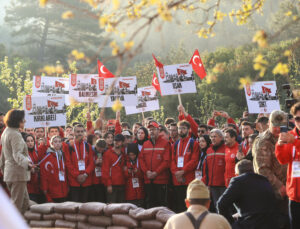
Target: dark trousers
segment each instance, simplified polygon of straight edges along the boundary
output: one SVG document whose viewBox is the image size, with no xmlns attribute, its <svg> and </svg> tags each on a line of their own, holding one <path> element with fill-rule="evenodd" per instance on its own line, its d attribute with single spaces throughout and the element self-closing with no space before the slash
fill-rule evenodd
<svg viewBox="0 0 300 229">
<path fill-rule="evenodd" d="M 37 204 L 41 204 L 46 202 L 44 194 L 39 194 L 29 193 L 29 199 L 37 203 Z"/>
<path fill-rule="evenodd" d="M 99 202 L 106 203 L 106 187 L 102 184 L 94 184 L 92 187 L 92 193 L 90 201 L 95 202 Z"/>
<path fill-rule="evenodd" d="M 216 205 L 218 200 L 223 193 L 226 189 L 226 187 L 224 186 L 209 186 L 211 199 L 211 205 L 210 210 L 213 210 L 213 208 L 215 213 L 216 211 Z"/>
<path fill-rule="evenodd" d="M 167 184 L 155 184 L 151 183 L 149 184 L 145 184 L 146 198 L 146 208 L 149 208 L 161 206 L 167 206 Z"/>
<path fill-rule="evenodd" d="M 175 212 L 177 213 L 186 211 L 186 207 L 185 203 L 187 187 L 186 185 L 180 185 L 178 186 L 174 186 L 175 196 Z"/>
<path fill-rule="evenodd" d="M 290 227 L 292 229 L 299 229 L 300 227 L 300 203 L 295 201 L 289 200 L 289 211 Z"/>
<path fill-rule="evenodd" d="M 112 185 L 112 193 L 108 193 L 107 191 L 107 203 L 124 203 L 125 201 L 125 186 L 123 185 Z"/>
<path fill-rule="evenodd" d="M 83 187 L 74 187 L 70 186 L 70 200 L 75 202 L 84 203 L 88 202 L 89 200 L 90 190 L 91 186 Z"/>
</svg>

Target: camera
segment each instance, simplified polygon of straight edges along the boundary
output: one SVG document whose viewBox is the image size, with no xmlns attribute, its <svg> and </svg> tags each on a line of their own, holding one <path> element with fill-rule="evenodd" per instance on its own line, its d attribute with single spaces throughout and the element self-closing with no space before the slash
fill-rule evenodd
<svg viewBox="0 0 300 229">
<path fill-rule="evenodd" d="M 280 133 L 284 133 L 288 132 L 288 127 L 286 126 L 280 126 Z"/>
</svg>

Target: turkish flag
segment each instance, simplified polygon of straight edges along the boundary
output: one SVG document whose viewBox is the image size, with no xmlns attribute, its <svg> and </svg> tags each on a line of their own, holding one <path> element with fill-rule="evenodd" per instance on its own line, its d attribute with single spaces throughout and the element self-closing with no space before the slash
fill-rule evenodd
<svg viewBox="0 0 300 229">
<path fill-rule="evenodd" d="M 149 95 L 150 97 L 151 93 L 147 91 L 142 91 L 142 96 L 146 96 Z"/>
<path fill-rule="evenodd" d="M 199 53 L 197 49 L 196 49 L 189 63 L 190 64 L 191 64 L 193 69 L 200 78 L 202 79 L 206 76 L 206 72 L 201 59 Z"/>
<path fill-rule="evenodd" d="M 270 89 L 266 87 L 262 86 L 262 92 L 265 93 L 271 93 L 271 89 Z"/>
<path fill-rule="evenodd" d="M 97 60 L 98 70 L 99 77 L 108 78 L 114 78 L 115 76 L 99 61 L 101 60 Z"/>
<path fill-rule="evenodd" d="M 160 92 L 161 95 L 161 91 L 157 76 L 156 77 L 155 71 L 153 74 L 152 85 L 156 90 Z"/>
<path fill-rule="evenodd" d="M 156 67 L 158 67 L 159 71 L 159 75 L 163 80 L 165 78 L 164 67 L 164 65 L 160 62 L 158 61 L 154 55 L 154 54 L 151 55 L 153 56 L 155 63 Z"/>
<path fill-rule="evenodd" d="M 55 82 L 55 87 L 58 87 L 65 88 L 65 85 L 63 83 L 56 81 Z"/>
<path fill-rule="evenodd" d="M 48 101 L 48 107 L 58 107 L 58 102 L 56 102 L 48 100 L 47 103 Z"/>
<path fill-rule="evenodd" d="M 124 83 L 126 82 L 119 81 L 119 87 L 122 88 L 129 88 L 130 84 L 129 86 L 129 83 Z"/>
<path fill-rule="evenodd" d="M 91 85 L 93 85 L 97 84 L 97 80 L 93 78 L 91 78 Z"/>
</svg>

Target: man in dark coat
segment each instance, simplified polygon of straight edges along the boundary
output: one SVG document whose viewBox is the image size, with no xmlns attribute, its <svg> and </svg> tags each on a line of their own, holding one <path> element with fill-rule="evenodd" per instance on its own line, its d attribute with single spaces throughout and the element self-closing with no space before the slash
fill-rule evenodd
<svg viewBox="0 0 300 229">
<path fill-rule="evenodd" d="M 277 227 L 274 217 L 275 203 L 275 195 L 272 187 L 267 178 L 253 172 L 253 166 L 251 161 L 243 159 L 235 167 L 236 172 L 239 176 L 232 178 L 228 187 L 218 201 L 217 204 L 218 213 L 223 215 L 232 225 L 232 229 L 256 229 L 260 228 L 269 229 L 276 229 Z M 235 221 L 230 213 L 232 208 L 233 204 L 237 207 L 240 214 L 240 217 Z"/>
</svg>

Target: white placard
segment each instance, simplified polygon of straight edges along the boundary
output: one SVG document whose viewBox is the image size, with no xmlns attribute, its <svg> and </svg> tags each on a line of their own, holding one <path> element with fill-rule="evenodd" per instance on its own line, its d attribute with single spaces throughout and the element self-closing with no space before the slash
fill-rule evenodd
<svg viewBox="0 0 300 229">
<path fill-rule="evenodd" d="M 274 110 L 280 110 L 280 106 L 278 97 L 276 93 L 277 89 L 275 81 L 260 81 L 258 82 L 253 82 L 251 85 L 249 84 L 244 87 L 248 108 L 249 113 L 270 113 Z"/>
<path fill-rule="evenodd" d="M 138 95 L 137 93 L 138 105 L 136 106 L 126 106 L 125 109 L 127 115 L 144 112 L 158 110 L 159 108 L 159 102 L 157 93 L 156 89 L 152 86 L 150 86 L 146 87 L 138 88 Z"/>
<path fill-rule="evenodd" d="M 49 96 L 28 96 L 30 95 L 24 97 L 23 105 L 25 113 L 25 128 L 49 127 L 52 126 L 66 126 L 66 114 L 65 116 L 66 111 L 65 98 L 64 96 L 57 96 L 53 97 Z"/>
<path fill-rule="evenodd" d="M 99 95 L 99 76 L 95 74 L 71 74 L 69 80 L 70 80 L 69 87 L 69 92 L 70 100 L 71 104 L 73 99 L 74 102 L 83 103 L 96 103 L 98 99 Z"/>
<path fill-rule="evenodd" d="M 137 105 L 137 81 L 135 76 L 132 76 L 128 77 L 120 77 L 116 79 L 117 78 L 99 78 L 100 95 L 99 98 L 98 103 L 99 107 L 103 107 L 105 103 L 106 95 L 114 81 L 115 81 L 115 83 L 107 100 L 106 107 L 112 107 L 112 106 L 117 99 L 119 99 L 123 106 L 133 106 Z"/>
<path fill-rule="evenodd" d="M 50 96 L 65 95 L 65 101 L 68 106 L 69 104 L 69 78 L 58 77 L 40 76 L 34 76 L 33 79 L 32 95 L 35 96 Z"/>
<path fill-rule="evenodd" d="M 193 73 L 192 65 L 188 64 L 178 64 L 176 65 L 168 65 L 160 69 L 157 66 L 157 70 L 162 96 L 169 95 L 179 94 L 192 93 L 196 93 L 196 89 L 195 80 Z"/>
</svg>

